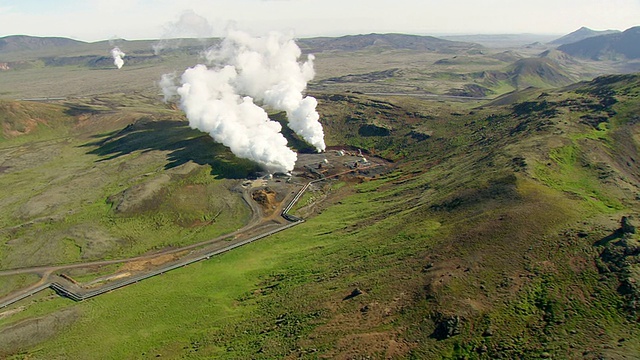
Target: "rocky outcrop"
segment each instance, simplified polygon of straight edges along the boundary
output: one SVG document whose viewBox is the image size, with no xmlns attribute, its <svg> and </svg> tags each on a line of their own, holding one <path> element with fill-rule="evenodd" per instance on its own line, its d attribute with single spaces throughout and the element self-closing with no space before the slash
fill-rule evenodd
<svg viewBox="0 0 640 360">
<path fill-rule="evenodd" d="M 161 175 L 142 183 L 133 186 L 117 194 L 110 196 L 106 201 L 112 205 L 112 209 L 117 213 L 131 213 L 141 209 L 146 202 L 152 201 L 155 196 L 168 184 L 171 179 L 170 175 L 163 174 Z"/>
<path fill-rule="evenodd" d="M 630 218 L 626 216 L 623 216 L 621 220 L 621 225 L 620 230 L 624 236 L 624 234 L 635 234 L 636 232 L 636 228 L 631 222 Z"/>
<path fill-rule="evenodd" d="M 624 306 L 627 311 L 634 316 L 640 315 L 640 243 L 635 237 L 636 228 L 632 223 L 630 217 L 624 216 L 620 222 L 620 228 L 616 230 L 613 234 L 607 237 L 607 242 L 598 242 L 605 245 L 598 260 L 599 271 L 605 275 L 610 274 L 616 277 L 620 283 L 618 291 L 624 298 Z"/>
<path fill-rule="evenodd" d="M 443 340 L 452 337 L 461 333 L 461 328 L 463 320 L 464 319 L 457 315 L 447 316 L 441 315 L 437 316 L 436 327 L 431 337 L 438 340 Z"/>
<path fill-rule="evenodd" d="M 388 136 L 389 136 L 391 132 L 388 128 L 381 126 L 380 126 L 373 124 L 366 124 L 361 126 L 358 132 L 361 136 L 367 137 Z"/>
</svg>

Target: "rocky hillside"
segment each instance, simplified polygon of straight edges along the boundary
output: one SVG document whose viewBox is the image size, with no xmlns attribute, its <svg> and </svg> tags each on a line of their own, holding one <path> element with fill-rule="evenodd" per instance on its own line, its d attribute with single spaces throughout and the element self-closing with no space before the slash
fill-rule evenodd
<svg viewBox="0 0 640 360">
<path fill-rule="evenodd" d="M 341 306 L 340 315 L 354 320 L 363 331 L 388 323 L 375 315 L 379 308 L 390 308 L 392 321 L 403 329 L 385 332 L 385 340 L 404 343 L 406 353 L 416 358 L 488 358 L 492 359 L 583 358 L 589 359 L 634 357 L 640 344 L 632 339 L 640 330 L 637 324 L 639 291 L 637 285 L 638 236 L 633 230 L 639 216 L 637 201 L 640 190 L 640 173 L 636 165 L 640 158 L 640 120 L 636 114 L 640 107 L 640 76 L 633 75 L 602 77 L 561 90 L 528 90 L 516 102 L 460 112 L 433 107 L 430 112 L 415 112 L 415 102 L 376 102 L 357 96 L 323 98 L 322 106 L 330 130 L 334 125 L 347 135 L 368 124 L 389 130 L 370 137 L 369 148 L 398 161 L 400 171 L 395 179 L 376 185 L 376 202 L 391 205 L 378 215 L 389 233 L 402 233 L 405 240 L 393 237 L 412 253 L 385 272 L 385 279 L 403 279 L 403 285 L 381 285 L 382 279 L 357 282 L 365 293 Z M 330 356 L 373 353 L 344 344 L 343 352 L 332 350 Z M 439 225 L 435 243 L 426 233 L 433 220 Z M 378 116 L 361 111 L 364 104 L 376 104 Z M 366 233 L 366 220 L 348 234 Z M 352 109 L 343 118 L 327 109 Z M 367 344 L 365 337 L 353 337 L 361 346 Z M 383 302 L 373 293 L 390 294 Z M 366 257 L 369 263 L 380 261 L 382 257 Z M 338 329 L 322 327 L 321 335 Z M 601 318 L 612 318 L 611 322 L 602 323 Z M 380 344 L 390 354 L 393 350 Z"/>
</svg>

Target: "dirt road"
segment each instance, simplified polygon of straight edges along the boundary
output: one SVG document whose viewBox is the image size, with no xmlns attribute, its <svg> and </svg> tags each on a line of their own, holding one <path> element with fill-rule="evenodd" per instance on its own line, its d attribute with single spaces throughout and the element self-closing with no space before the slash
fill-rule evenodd
<svg viewBox="0 0 640 360">
<path fill-rule="evenodd" d="M 196 262 L 263 238 L 305 221 L 288 213 L 311 184 L 358 171 L 367 168 L 377 167 L 381 164 L 372 163 L 367 166 L 336 173 L 324 178 L 310 181 L 303 185 L 292 185 L 298 191 L 288 191 L 283 200 L 266 216 L 251 196 L 252 186 L 245 187 L 243 191 L 243 199 L 251 209 L 252 216 L 249 222 L 242 228 L 229 234 L 198 243 L 173 249 L 165 249 L 154 253 L 123 259 L 108 260 L 71 264 L 13 269 L 0 271 L 0 276 L 6 276 L 32 273 L 40 275 L 42 279 L 28 287 L 10 294 L 0 300 L 0 309 L 5 307 L 45 289 L 50 287 L 61 295 L 68 297 L 77 301 L 96 296 L 108 291 Z M 89 291 L 84 290 L 56 274 L 69 269 L 84 268 L 151 260 L 179 253 L 188 253 L 177 260 L 163 265 L 151 271 L 126 278 Z"/>
</svg>

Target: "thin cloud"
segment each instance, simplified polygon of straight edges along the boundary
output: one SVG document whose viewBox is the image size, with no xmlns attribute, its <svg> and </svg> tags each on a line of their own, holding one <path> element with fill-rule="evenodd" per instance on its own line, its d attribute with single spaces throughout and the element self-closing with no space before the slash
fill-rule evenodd
<svg viewBox="0 0 640 360">
<path fill-rule="evenodd" d="M 271 30 L 287 32 L 294 30 L 297 37 L 378 32 L 398 32 L 424 34 L 445 33 L 567 33 L 583 26 L 598 29 L 625 29 L 640 24 L 640 2 L 636 0 L 568 0 L 564 1 L 540 0 L 533 2 L 515 2 L 511 0 L 495 0 L 484 2 L 465 0 L 438 1 L 398 0 L 391 2 L 387 0 L 326 0 L 321 2 L 306 0 L 218 0 L 214 2 L 202 0 L 185 0 L 180 2 L 164 0 L 92 0 L 88 1 L 64 0 L 53 2 L 27 0 L 0 6 L 0 36 L 21 33 L 42 36 L 70 36 L 89 41 L 105 40 L 115 33 L 127 39 L 160 39 L 164 33 L 163 24 L 174 21 L 177 14 L 189 8 L 208 20 L 213 29 L 211 36 L 223 36 L 226 25 L 232 22 L 254 34 L 265 34 Z"/>
</svg>

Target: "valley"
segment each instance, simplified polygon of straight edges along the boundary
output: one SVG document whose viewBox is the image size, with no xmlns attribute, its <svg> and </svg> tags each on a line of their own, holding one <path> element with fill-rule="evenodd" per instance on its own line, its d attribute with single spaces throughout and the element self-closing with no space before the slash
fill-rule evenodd
<svg viewBox="0 0 640 360">
<path fill-rule="evenodd" d="M 150 41 L 121 42 L 118 46 L 127 52 L 122 69 L 115 68 L 108 54 L 110 44 L 55 41 L 56 46 L 31 39 L 4 39 L 0 44 L 0 90 L 0 203 L 0 297 L 7 299 L 33 288 L 40 291 L 0 309 L 0 358 L 227 358 L 231 359 L 322 358 L 510 359 L 514 358 L 631 359 L 640 355 L 638 307 L 640 197 L 640 79 L 633 56 L 572 56 L 549 44 L 484 45 L 418 36 L 372 34 L 337 38 L 298 39 L 302 52 L 315 54 L 316 76 L 305 93 L 315 96 L 328 150 L 319 154 L 286 126 L 286 113 L 268 109 L 269 119 L 283 124 L 283 133 L 298 159 L 290 176 L 269 176 L 254 162 L 239 158 L 204 132 L 192 129 L 175 103 L 164 103 L 158 83 L 162 75 L 194 65 L 200 50 L 218 41 L 186 41 L 155 56 Z M 75 302 L 44 286 L 54 281 L 81 295 L 107 289 L 102 295 Z"/>
</svg>

